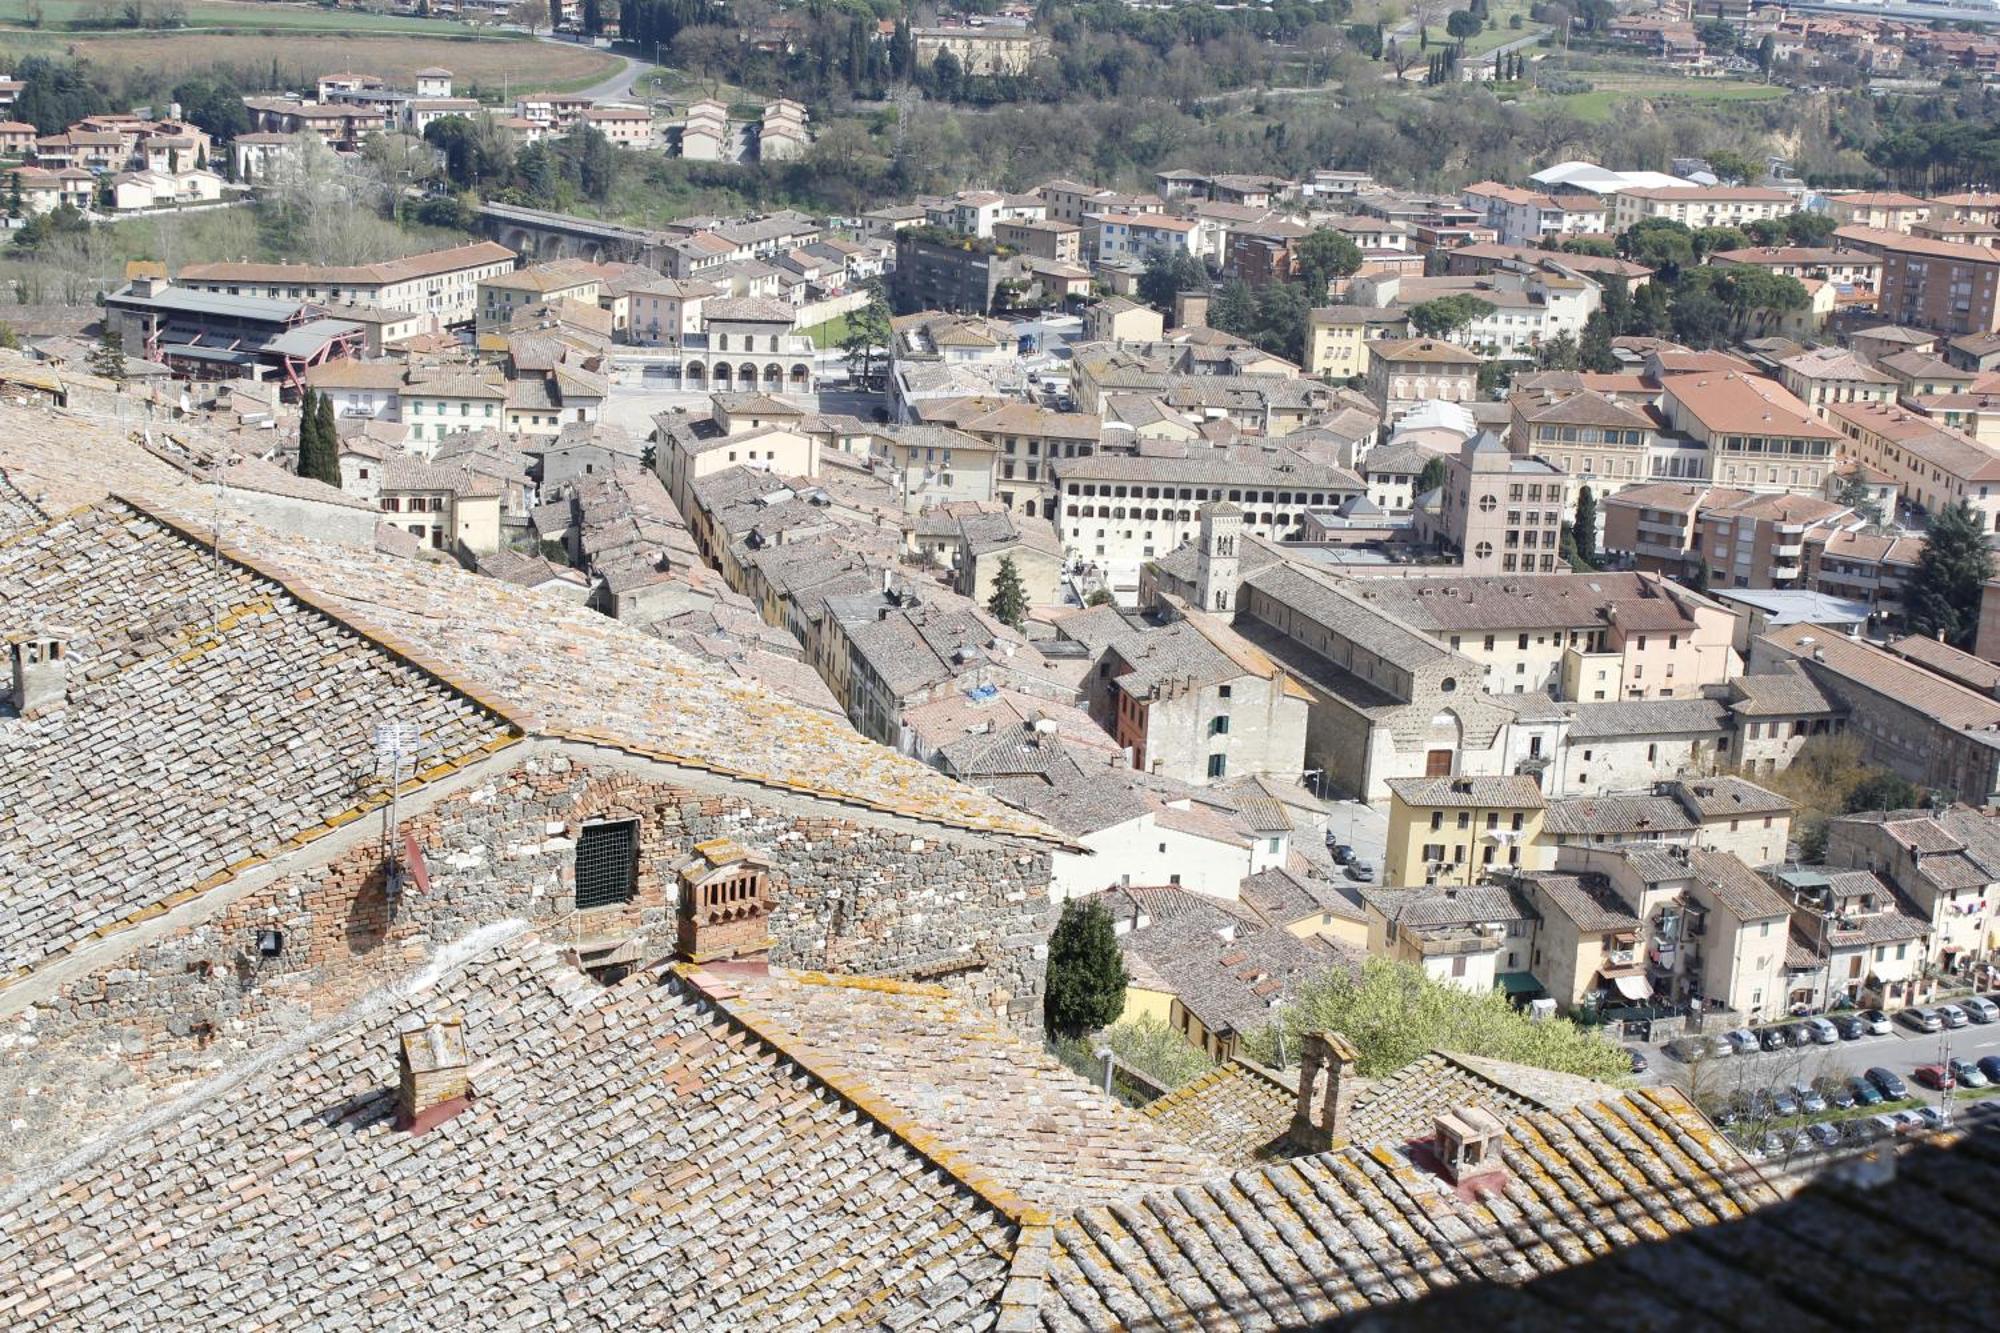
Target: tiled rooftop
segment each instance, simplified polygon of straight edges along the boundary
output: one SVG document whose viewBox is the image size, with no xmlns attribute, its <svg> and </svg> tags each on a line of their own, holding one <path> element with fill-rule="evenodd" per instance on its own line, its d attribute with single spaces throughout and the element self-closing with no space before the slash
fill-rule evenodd
<svg viewBox="0 0 2000 1333">
<path fill-rule="evenodd" d="M 259 1061 L 127 1125 L 66 1162 L 55 1181 L 28 1182 L 0 1200 L 0 1313 L 13 1329 L 423 1326 L 445 1317 L 468 1328 L 615 1320 L 685 1330 L 819 1328 L 831 1320 L 924 1330 L 963 1329 L 999 1302 L 1011 1247 L 1011 1221 L 939 1158 L 891 1129 L 854 1089 L 839 1090 L 686 985 L 648 972 L 601 991 L 562 960 L 561 945 L 521 934 L 473 955 L 435 981 L 389 992 Z M 407 1016 L 462 1013 L 475 1099 L 469 1108 L 418 1138 L 392 1128 L 398 1033 Z"/>
<path fill-rule="evenodd" d="M 1438 1176 L 1428 1155 L 1388 1146 L 1356 1147 L 1269 1165 L 1118 1208 L 1082 1208 L 1056 1227 L 1041 1311 L 1044 1329 L 1299 1328 L 1324 1326 L 1336 1317 L 1470 1283 L 1515 1283 L 1625 1247 L 1733 1220 L 1776 1197 L 1678 1092 L 1607 1093 L 1601 1100 L 1504 1118 L 1505 1194 L 1471 1202 Z"/>
<path fill-rule="evenodd" d="M 1282 1074 L 1237 1058 L 1144 1105 L 1143 1113 L 1171 1135 L 1233 1167 L 1286 1156 L 1284 1141 L 1295 1111 L 1296 1075 L 1289 1084 Z"/>
<path fill-rule="evenodd" d="M 392 718 L 423 730 L 419 771 L 478 757 L 510 735 L 506 719 L 307 606 L 280 585 L 209 555 L 206 545 L 114 503 L 85 509 L 0 546 L 0 604 L 19 629 L 59 628 L 68 634 L 70 702 L 61 712 L 34 720 L 0 720 L 0 863 L 9 867 L 9 897 L 0 919 L 0 975 L 37 965 L 161 902 L 174 902 L 247 859 L 272 854 L 289 839 L 351 819 L 379 792 L 372 738 L 376 724 Z M 341 549 L 336 558 L 369 561 L 408 578 L 430 568 Z"/>
<path fill-rule="evenodd" d="M 815 1068 L 837 1083 L 867 1089 L 953 1154 L 1028 1206 L 1050 1208 L 1074 1204 L 1081 1196 L 1109 1203 L 1154 1189 L 1193 1183 L 1217 1172 L 1217 1160 L 1160 1131 L 1055 1060 L 939 988 L 800 974 L 716 969 L 733 998 L 714 992 L 722 1008 L 770 1039 L 803 1047 Z"/>
<path fill-rule="evenodd" d="M 841 722 L 778 702 L 751 686 L 723 680 L 715 671 L 602 615 L 495 581 L 432 565 L 419 566 L 269 532 L 253 525 L 230 522 L 223 526 L 223 554 L 258 566 L 397 654 L 427 663 L 531 732 L 592 742 L 790 790 L 965 827 L 1047 836 L 1049 830 L 914 762 L 865 740 Z M 161 507 L 160 518 L 185 530 L 188 542 L 205 542 L 209 516 Z"/>
</svg>

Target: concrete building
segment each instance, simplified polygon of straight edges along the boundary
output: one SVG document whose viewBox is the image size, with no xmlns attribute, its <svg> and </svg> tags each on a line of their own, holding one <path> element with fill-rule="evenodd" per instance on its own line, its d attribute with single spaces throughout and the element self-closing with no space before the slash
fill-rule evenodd
<svg viewBox="0 0 2000 1333">
<path fill-rule="evenodd" d="M 1751 491 L 1787 491 L 1800 494 L 1821 494 L 1841 436 L 1785 388 L 1763 377 L 1732 371 L 1673 374 L 1661 386 L 1661 410 L 1669 427 L 1708 451 L 1711 480 Z"/>
<path fill-rule="evenodd" d="M 1831 819 L 1827 827 L 1827 865 L 1871 871 L 1894 886 L 1929 931 L 1925 941 L 1910 941 L 1917 951 L 1913 959 L 1892 945 L 1877 962 L 1914 962 L 1896 980 L 1911 981 L 1922 977 L 1926 962 L 1949 974 L 1965 975 L 1975 963 L 1991 960 L 2000 934 L 2000 835 L 1988 815 L 1961 805 L 1934 811 L 1869 812 Z M 1893 986 L 1890 997 L 1907 1002 L 1907 993 Z"/>
<path fill-rule="evenodd" d="M 1307 507 L 1326 507 L 1363 492 L 1363 483 L 1350 471 L 1315 462 L 1281 445 L 1252 444 L 1227 447 L 1192 445 L 1181 455 L 1094 455 L 1060 459 L 1050 465 L 1056 479 L 1057 528 L 1067 550 L 1103 569 L 1109 588 L 1123 600 L 1137 593 L 1144 564 L 1198 538 L 1203 505 L 1218 501 L 1241 507 L 1243 531 L 1278 541 L 1295 533 Z M 1216 610 L 1208 600 L 1196 603 Z"/>
<path fill-rule="evenodd" d="M 1836 235 L 1842 245 L 1876 255 L 1882 264 L 1881 285 L 1875 308 L 1882 318 L 1897 325 L 1949 335 L 1977 334 L 2000 330 L 2000 249 L 1974 244 L 1929 239 L 1871 227 L 1843 227 Z"/>
<path fill-rule="evenodd" d="M 1770 632 L 1753 641 L 1748 670 L 1761 673 L 1795 660 L 1817 686 L 1848 713 L 1848 734 L 1858 737 L 1865 761 L 1892 769 L 1907 779 L 1978 807 L 2000 804 L 2000 701 L 1881 648 L 1806 625 Z"/>
<path fill-rule="evenodd" d="M 1430 541 L 1457 555 L 1464 572 L 1471 575 L 1501 573 L 1553 573 L 1564 566 L 1558 547 L 1560 526 L 1568 520 L 1571 507 L 1568 476 L 1544 460 L 1514 456 L 1496 435 L 1486 431 L 1466 442 L 1458 453 L 1445 456 L 1445 483 L 1431 499 L 1416 506 L 1416 530 L 1420 539 Z"/>
<path fill-rule="evenodd" d="M 1510 775 L 1390 779 L 1389 823 L 1383 872 L 1385 885 L 1472 884 L 1500 867 L 1539 871 L 1546 865 L 1541 837 L 1545 799 L 1534 777 Z"/>
<path fill-rule="evenodd" d="M 1306 367 L 1309 373 L 1332 381 L 1366 377 L 1370 364 L 1369 345 L 1380 338 L 1403 338 L 1408 332 L 1407 313 L 1391 307 L 1337 305 L 1312 309 L 1308 316 Z"/>
<path fill-rule="evenodd" d="M 1645 186 L 1619 189 L 1612 199 L 1613 214 L 1609 229 L 1613 234 L 1627 230 L 1642 219 L 1661 218 L 1682 223 L 1695 230 L 1714 227 L 1740 227 L 1749 222 L 1780 217 L 1796 210 L 1797 200 L 1785 190 L 1756 187 L 1693 186 Z"/>
<path fill-rule="evenodd" d="M 184 265 L 173 278 L 174 284 L 199 291 L 226 295 L 313 301 L 325 304 L 358 304 L 395 312 L 430 315 L 440 327 L 471 324 L 477 315 L 479 284 L 513 271 L 516 253 L 491 241 L 474 243 L 369 265 L 337 266 L 278 263 L 208 262 Z"/>
<path fill-rule="evenodd" d="M 1433 400 L 1465 404 L 1476 400 L 1479 356 L 1450 342 L 1428 338 L 1381 339 L 1369 345 L 1366 393 L 1388 426 L 1422 402 Z"/>
</svg>

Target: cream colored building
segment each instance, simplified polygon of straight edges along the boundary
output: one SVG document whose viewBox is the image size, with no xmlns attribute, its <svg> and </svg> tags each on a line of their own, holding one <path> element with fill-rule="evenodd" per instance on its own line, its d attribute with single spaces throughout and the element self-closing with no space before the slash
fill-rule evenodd
<svg viewBox="0 0 2000 1333">
<path fill-rule="evenodd" d="M 1540 843 L 1545 802 L 1540 786 L 1528 775 L 1391 778 L 1388 835 L 1385 849 L 1384 884 L 1472 884 L 1498 867 L 1536 871 L 1547 865 L 1547 848 Z"/>
<path fill-rule="evenodd" d="M 958 62 L 964 74 L 971 76 L 1018 75 L 1025 73 L 1036 59 L 1048 55 L 1051 46 L 1048 38 L 1024 28 L 968 25 L 963 26 L 915 27 L 911 29 L 916 65 L 927 70 L 943 52 L 949 51 Z"/>
<path fill-rule="evenodd" d="M 315 301 L 330 304 L 363 304 L 394 312 L 431 315 L 441 326 L 472 323 L 477 315 L 479 283 L 514 270 L 516 253 L 496 243 L 483 241 L 374 264 L 345 266 L 275 263 L 214 262 L 185 265 L 173 277 L 173 283 L 190 289 L 231 295 Z"/>
<path fill-rule="evenodd" d="M 1417 508 L 1417 534 L 1457 553 L 1466 574 L 1555 573 L 1567 566 L 1559 552 L 1559 533 L 1571 510 L 1568 479 L 1559 469 L 1538 459 L 1517 457 L 1490 431 L 1467 441 L 1458 455 L 1445 455 L 1446 480 L 1431 508 Z"/>
</svg>

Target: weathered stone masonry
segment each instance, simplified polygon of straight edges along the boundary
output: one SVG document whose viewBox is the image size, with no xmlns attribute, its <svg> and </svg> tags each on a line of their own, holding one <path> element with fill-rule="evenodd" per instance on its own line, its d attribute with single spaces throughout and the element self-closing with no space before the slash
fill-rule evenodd
<svg viewBox="0 0 2000 1333">
<path fill-rule="evenodd" d="M 218 912 L 156 937 L 42 997 L 12 1022 L 30 1027 L 39 1043 L 117 1043 L 155 1079 L 206 1068 L 331 1012 L 411 971 L 437 948 L 484 924 L 519 917 L 585 950 L 630 940 L 627 956 L 652 959 L 672 952 L 677 866 L 695 842 L 726 836 L 771 858 L 773 962 L 797 967 L 936 980 L 990 1004 L 1025 1026 L 1038 1021 L 1048 915 L 1049 854 L 1044 846 L 846 811 L 831 801 L 763 792 L 575 746 L 549 746 L 497 758 L 495 772 L 429 804 L 404 802 L 402 826 L 424 851 L 430 891 L 407 884 L 391 900 L 376 824 L 351 846 L 249 892 Z M 627 819 L 639 823 L 638 891 L 630 903 L 576 912 L 573 899 L 575 842 L 585 823 Z M 258 933 L 283 932 L 277 957 L 260 955 Z"/>
</svg>

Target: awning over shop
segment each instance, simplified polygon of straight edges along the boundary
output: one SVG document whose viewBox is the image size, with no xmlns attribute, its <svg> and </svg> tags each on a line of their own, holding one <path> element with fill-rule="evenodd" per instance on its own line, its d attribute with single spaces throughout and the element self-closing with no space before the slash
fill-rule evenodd
<svg viewBox="0 0 2000 1333">
<path fill-rule="evenodd" d="M 1623 975 L 1614 979 L 1614 984 L 1619 992 L 1629 1000 L 1637 1001 L 1650 998 L 1652 994 L 1650 984 L 1643 975 Z"/>
<path fill-rule="evenodd" d="M 1496 974 L 1495 985 L 1509 996 L 1538 994 L 1544 988 L 1529 971 L 1517 971 Z"/>
</svg>

